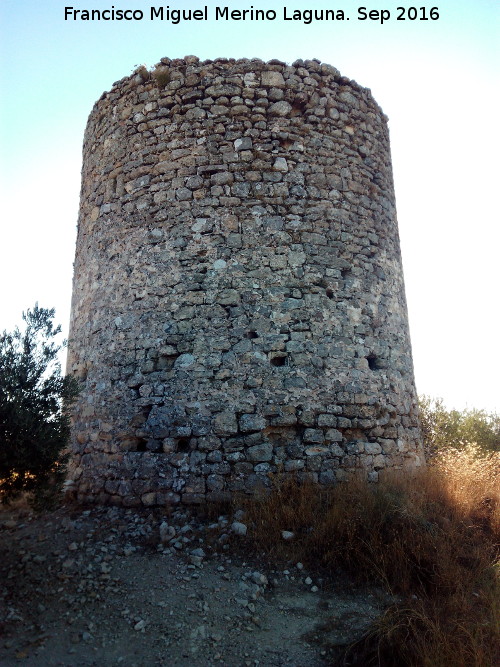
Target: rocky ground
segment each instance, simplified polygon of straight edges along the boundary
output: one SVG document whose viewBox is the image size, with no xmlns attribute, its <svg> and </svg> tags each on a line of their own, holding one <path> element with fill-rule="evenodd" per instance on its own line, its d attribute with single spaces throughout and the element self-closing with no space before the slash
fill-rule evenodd
<svg viewBox="0 0 500 667">
<path fill-rule="evenodd" d="M 192 667 L 214 665 L 264 667 L 279 666 L 312 667 L 332 664 L 342 647 L 360 637 L 389 602 L 375 590 L 358 589 L 341 577 L 336 581 L 327 581 L 294 562 L 282 567 L 271 566 L 255 553 L 245 555 L 245 516 L 220 517 L 210 523 L 178 510 L 171 515 L 118 508 L 88 508 L 65 506 L 53 512 L 37 515 L 22 507 L 0 512 L 0 664 L 35 666 L 178 666 Z"/>
</svg>

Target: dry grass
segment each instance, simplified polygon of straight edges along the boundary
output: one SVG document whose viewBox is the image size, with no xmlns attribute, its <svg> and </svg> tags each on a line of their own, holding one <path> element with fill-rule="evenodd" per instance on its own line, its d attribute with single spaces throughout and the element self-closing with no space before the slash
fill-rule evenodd
<svg viewBox="0 0 500 667">
<path fill-rule="evenodd" d="M 152 78 L 157 82 L 158 87 L 163 88 L 170 82 L 171 78 L 170 71 L 168 67 L 157 67 L 152 73 Z"/>
<path fill-rule="evenodd" d="M 443 490 L 446 503 L 452 508 L 454 515 L 474 524 L 481 523 L 493 533 L 498 538 L 500 534 L 500 453 L 496 452 L 485 454 L 477 446 L 470 445 L 463 450 L 447 449 L 440 454 L 431 470 L 437 477 L 437 485 Z"/>
<path fill-rule="evenodd" d="M 144 64 L 139 66 L 138 65 L 134 71 L 134 74 L 138 74 L 141 79 L 143 83 L 147 81 L 151 78 L 151 74 Z"/>
<path fill-rule="evenodd" d="M 329 490 L 291 480 L 277 481 L 273 493 L 257 502 L 250 501 L 247 509 L 252 539 L 258 548 L 278 560 L 295 559 L 332 572 L 339 568 L 362 581 L 378 581 L 403 601 L 391 607 L 368 636 L 346 654 L 344 664 L 446 667 L 494 667 L 500 654 L 500 581 L 499 572 L 500 522 L 499 453 L 484 455 L 474 445 L 462 450 L 446 450 L 426 469 L 412 476 L 388 475 L 376 486 L 355 479 Z M 295 532 L 295 538 L 289 543 L 280 536 L 283 530 Z"/>
</svg>

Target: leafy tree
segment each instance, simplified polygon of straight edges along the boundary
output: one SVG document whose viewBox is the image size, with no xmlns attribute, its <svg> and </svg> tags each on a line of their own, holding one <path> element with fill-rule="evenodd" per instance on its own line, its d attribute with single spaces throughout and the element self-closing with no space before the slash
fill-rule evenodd
<svg viewBox="0 0 500 667">
<path fill-rule="evenodd" d="M 57 357 L 66 340 L 59 344 L 55 341 L 62 328 L 53 324 L 54 309 L 39 308 L 37 303 L 34 308 L 23 314 L 24 326 L 22 332 L 18 327 L 11 333 L 4 331 L 0 336 L 0 502 L 8 502 L 23 492 L 30 492 L 31 503 L 38 508 L 52 504 L 61 490 L 64 479 L 67 455 L 64 451 L 69 440 L 70 424 L 68 410 L 76 398 L 78 391 L 77 381 L 70 376 L 63 377 Z"/>
<path fill-rule="evenodd" d="M 461 449 L 476 443 L 483 451 L 500 451 L 500 415 L 476 409 L 466 409 L 462 411 L 448 410 L 444 405 L 442 399 L 433 399 L 427 396 L 419 398 L 420 416 L 426 453 L 429 457 L 436 454 L 439 450 L 450 447 Z"/>
</svg>

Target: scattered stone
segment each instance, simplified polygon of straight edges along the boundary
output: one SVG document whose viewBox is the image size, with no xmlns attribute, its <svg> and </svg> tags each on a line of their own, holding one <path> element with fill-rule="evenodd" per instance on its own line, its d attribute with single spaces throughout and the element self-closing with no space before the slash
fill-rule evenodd
<svg viewBox="0 0 500 667">
<path fill-rule="evenodd" d="M 254 571 L 251 576 L 251 580 L 256 584 L 264 586 L 268 586 L 268 580 L 267 576 L 257 571 Z"/>
<path fill-rule="evenodd" d="M 283 530 L 281 533 L 282 537 L 285 541 L 289 541 L 295 538 L 295 533 L 290 531 Z"/>
<path fill-rule="evenodd" d="M 239 536 L 245 536 L 247 533 L 247 527 L 244 523 L 236 521 L 231 524 L 231 529 L 233 533 Z"/>
<path fill-rule="evenodd" d="M 176 535 L 176 530 L 174 526 L 172 526 L 165 522 L 162 522 L 159 529 L 160 533 L 160 539 L 162 544 L 166 544 L 170 542 Z"/>
</svg>

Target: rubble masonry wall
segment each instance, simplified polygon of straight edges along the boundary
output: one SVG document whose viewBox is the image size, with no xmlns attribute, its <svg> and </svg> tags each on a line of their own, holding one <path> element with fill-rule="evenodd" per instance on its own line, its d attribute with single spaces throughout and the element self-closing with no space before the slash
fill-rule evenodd
<svg viewBox="0 0 500 667">
<path fill-rule="evenodd" d="M 70 476 L 79 500 L 135 506 L 223 499 L 237 492 L 251 493 L 269 483 L 269 472 L 293 472 L 327 485 L 345 478 L 350 471 L 362 471 L 374 482 L 385 468 L 413 466 L 423 463 L 395 207 L 387 119 L 368 91 L 319 61 L 294 62 L 220 59 L 202 62 L 192 56 L 176 60 L 162 59 L 152 76 L 144 68 L 118 82 L 101 97 L 90 114 L 84 141 L 81 201 L 75 264 L 68 370 L 81 378 L 83 390 L 75 409 Z"/>
</svg>

